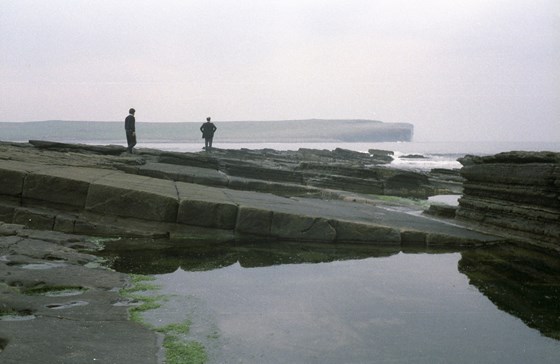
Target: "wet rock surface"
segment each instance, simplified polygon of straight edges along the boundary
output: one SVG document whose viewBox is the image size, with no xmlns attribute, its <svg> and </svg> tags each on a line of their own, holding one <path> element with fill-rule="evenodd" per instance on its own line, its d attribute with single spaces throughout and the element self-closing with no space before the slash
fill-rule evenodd
<svg viewBox="0 0 560 364">
<path fill-rule="evenodd" d="M 97 244 L 87 237 L 27 229 L 20 225 L 0 223 L 0 362 L 5 363 L 88 363 L 98 361 L 108 363 L 156 363 L 157 341 L 153 332 L 129 320 L 126 306 L 114 304 L 119 300 L 119 289 L 125 287 L 129 276 L 99 267 L 97 257 L 82 251 L 98 249 Z"/>
<path fill-rule="evenodd" d="M 460 173 L 465 179 L 463 197 L 459 200 L 460 205 L 456 216 L 462 220 L 475 222 L 479 224 L 505 233 L 527 238 L 530 242 L 560 251 L 560 153 L 546 152 L 509 152 L 485 157 L 468 156 L 459 160 L 464 166 Z"/>
<path fill-rule="evenodd" d="M 495 237 L 478 233 L 453 225 L 438 223 L 410 212 L 422 210 L 411 201 L 406 202 L 400 211 L 386 207 L 387 203 L 374 196 L 424 196 L 437 190 L 426 174 L 403 171 L 376 165 L 387 161 L 387 153 L 377 153 L 380 157 L 347 150 L 324 151 L 303 149 L 296 152 L 267 150 L 217 150 L 212 153 L 176 153 L 141 149 L 138 154 L 113 156 L 114 146 L 108 146 L 108 155 L 100 154 L 104 147 L 42 142 L 33 142 L 38 148 L 30 148 L 26 145 L 3 145 L 5 159 L 0 159 L 0 177 L 5 181 L 0 188 L 1 210 L 4 221 L 22 224 L 31 228 L 101 236 L 172 236 L 188 235 L 197 229 L 218 229 L 221 234 L 239 237 L 252 236 L 295 241 L 350 242 L 384 244 L 400 244 L 414 236 L 419 244 L 438 244 L 432 237 L 450 236 L 455 245 L 483 244 L 501 240 Z"/>
</svg>

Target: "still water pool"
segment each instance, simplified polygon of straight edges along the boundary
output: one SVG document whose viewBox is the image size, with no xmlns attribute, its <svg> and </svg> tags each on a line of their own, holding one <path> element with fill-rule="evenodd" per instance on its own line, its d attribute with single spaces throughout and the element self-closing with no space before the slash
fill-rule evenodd
<svg viewBox="0 0 560 364">
<path fill-rule="evenodd" d="M 405 252 L 383 248 L 278 243 L 272 244 L 154 244 L 140 247 L 138 242 L 121 242 L 108 246 L 104 253 L 115 269 L 130 273 L 153 274 L 160 289 L 155 293 L 168 296 L 161 308 L 144 313 L 144 319 L 155 327 L 187 320 L 191 322 L 190 339 L 203 344 L 212 363 L 560 363 L 560 267 L 558 258 L 512 248 L 490 248 L 451 252 L 417 251 Z"/>
</svg>

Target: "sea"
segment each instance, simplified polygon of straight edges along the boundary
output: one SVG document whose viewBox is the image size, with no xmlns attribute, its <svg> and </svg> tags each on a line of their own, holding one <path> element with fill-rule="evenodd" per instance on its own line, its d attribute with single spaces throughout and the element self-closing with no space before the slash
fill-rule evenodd
<svg viewBox="0 0 560 364">
<path fill-rule="evenodd" d="M 268 148 L 283 151 L 296 151 L 301 148 L 325 150 L 332 150 L 339 148 L 362 152 L 367 152 L 371 149 L 387 150 L 394 152 L 394 161 L 389 165 L 396 168 L 423 171 L 428 171 L 435 168 L 448 169 L 459 169 L 462 165 L 456 160 L 466 155 L 483 156 L 512 151 L 543 151 L 560 152 L 560 142 L 522 142 L 486 141 L 464 142 L 449 141 L 425 142 L 420 141 L 404 142 L 310 142 L 284 143 L 233 143 L 214 141 L 214 147 L 221 149 L 263 149 Z M 182 143 L 161 141 L 144 143 L 140 140 L 136 148 L 150 148 L 168 151 L 183 152 L 198 152 L 203 150 L 203 143 Z M 113 144 L 118 145 L 126 145 L 123 140 L 107 141 L 75 141 L 66 142 L 99 145 Z"/>
</svg>

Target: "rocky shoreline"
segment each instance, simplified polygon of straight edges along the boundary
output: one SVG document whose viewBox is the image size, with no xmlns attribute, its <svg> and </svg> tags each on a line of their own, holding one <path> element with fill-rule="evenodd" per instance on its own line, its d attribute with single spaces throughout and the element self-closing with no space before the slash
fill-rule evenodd
<svg viewBox="0 0 560 364">
<path fill-rule="evenodd" d="M 91 237 L 79 236 L 49 231 L 28 229 L 20 225 L 0 223 L 0 359 L 2 363 L 89 363 L 93 362 L 112 363 L 157 363 L 158 344 L 157 337 L 152 331 L 140 324 L 129 320 L 128 308 L 135 303 L 123 299 L 118 291 L 129 284 L 129 276 L 99 267 L 97 256 L 87 253 L 99 248 Z"/>
<path fill-rule="evenodd" d="M 560 248 L 560 153 L 546 152 L 508 152 L 484 157 L 467 156 L 459 160 L 464 166 L 461 170 L 461 175 L 465 178 L 464 191 L 457 214 L 457 219 L 470 222 L 507 236 L 523 239 L 529 244 L 550 249 L 559 252 Z"/>
<path fill-rule="evenodd" d="M 97 146 L 31 141 L 27 143 L 0 143 L 0 222 L 0 357 L 3 363 L 39 363 L 48 362 L 77 363 L 94 361 L 156 363 L 159 347 L 155 333 L 129 320 L 127 310 L 131 302 L 124 301 L 117 291 L 130 284 L 129 276 L 98 267 L 96 257 L 88 251 L 99 247 L 91 237 L 145 237 L 171 240 L 246 241 L 259 240 L 391 246 L 395 249 L 439 247 L 452 248 L 510 243 L 525 244 L 557 252 L 559 247 L 548 236 L 556 237 L 557 220 L 547 220 L 554 235 L 518 234 L 515 229 L 495 229 L 472 218 L 473 210 L 468 210 L 476 190 L 472 176 L 486 173 L 479 169 L 464 168 L 460 176 L 458 171 L 411 172 L 388 168 L 392 152 L 371 150 L 365 154 L 340 149 L 328 151 L 302 149 L 289 152 L 269 150 L 216 150 L 212 153 L 179 153 L 142 149 L 131 155 L 122 146 Z M 426 197 L 438 194 L 461 193 L 466 178 L 465 190 L 460 207 L 444 206 L 430 208 L 432 215 L 422 214 L 429 206 Z M 69 296 L 48 295 L 63 288 L 76 294 Z M 558 203 L 558 181 L 551 184 Z M 557 177 L 558 161 L 551 167 Z M 557 205 L 548 208 L 558 213 Z"/>
<path fill-rule="evenodd" d="M 486 235 L 456 225 L 436 223 L 432 220 L 386 208 L 388 198 L 405 197 L 398 203 L 411 205 L 410 210 L 419 210 L 408 198 L 425 198 L 442 190 L 427 174 L 397 170 L 381 165 L 387 163 L 387 157 L 339 150 L 330 152 L 302 150 L 296 152 L 215 150 L 212 154 L 200 153 L 176 153 L 141 149 L 138 154 L 121 156 L 115 155 L 119 147 L 95 147 L 31 141 L 33 147 L 18 145 L 8 146 L 5 154 L 8 158 L 0 160 L 0 177 L 3 182 L 0 187 L 0 219 L 32 228 L 95 236 L 147 236 L 176 238 L 189 235 L 194 228 L 212 229 L 213 233 L 228 234 L 236 238 L 253 237 L 296 241 L 351 242 L 374 244 L 408 244 L 437 245 L 441 244 L 468 245 L 499 241 L 499 237 Z"/>
</svg>

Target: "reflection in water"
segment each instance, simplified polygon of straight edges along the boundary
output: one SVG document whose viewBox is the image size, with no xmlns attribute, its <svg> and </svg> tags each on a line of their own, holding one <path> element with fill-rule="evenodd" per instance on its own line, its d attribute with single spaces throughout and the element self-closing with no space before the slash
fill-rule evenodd
<svg viewBox="0 0 560 364">
<path fill-rule="evenodd" d="M 110 245 L 105 253 L 115 270 L 156 275 L 162 293 L 171 296 L 161 309 L 147 312 L 146 319 L 154 325 L 190 320 L 193 325 L 191 335 L 206 346 L 213 363 L 480 363 L 556 363 L 560 355 L 560 342 L 543 336 L 523 323 L 517 317 L 548 336 L 557 338 L 560 312 L 558 305 L 558 259 L 513 249 L 488 248 L 441 254 L 406 254 L 390 248 L 310 244 L 200 244 L 150 243 L 146 248 L 136 242 L 118 242 L 119 252 Z"/>
<path fill-rule="evenodd" d="M 475 286 L 495 304 L 500 309 L 520 318 L 529 326 L 537 329 L 544 335 L 560 340 L 560 261 L 558 257 L 542 253 L 509 246 L 501 246 L 462 252 L 462 258 L 459 262 L 459 270 L 469 278 L 471 284 Z"/>
<path fill-rule="evenodd" d="M 246 268 L 286 264 L 315 263 L 389 256 L 400 252 L 399 248 L 392 246 L 374 248 L 364 245 L 303 243 L 283 242 L 266 242 L 244 243 L 231 242 L 211 244 L 207 241 L 182 243 L 162 240 L 136 239 L 131 239 L 107 243 L 105 249 L 100 254 L 109 260 L 112 268 L 121 272 L 143 274 L 161 274 L 173 272 L 179 268 L 186 271 L 204 271 L 222 268 L 237 263 Z"/>
</svg>

